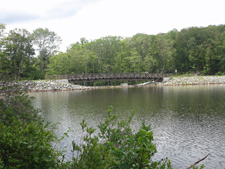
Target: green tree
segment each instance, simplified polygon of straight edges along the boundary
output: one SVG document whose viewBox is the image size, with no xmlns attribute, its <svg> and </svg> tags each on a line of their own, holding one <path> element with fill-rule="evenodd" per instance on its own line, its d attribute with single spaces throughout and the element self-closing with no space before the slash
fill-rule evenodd
<svg viewBox="0 0 225 169">
<path fill-rule="evenodd" d="M 146 61 L 145 57 L 146 58 L 151 53 L 152 41 L 152 37 L 151 35 L 143 34 L 137 33 L 139 34 L 134 35 L 131 39 L 131 47 L 133 51 L 134 49 L 139 53 L 137 54 L 141 57 L 139 57 L 138 66 L 138 72 L 146 72 L 146 64 L 149 64 L 143 61 Z"/>
<path fill-rule="evenodd" d="M 0 76 L 1 80 L 3 77 L 1 77 L 1 76 L 4 76 L 4 63 L 5 65 L 4 61 L 5 62 L 3 55 L 3 50 L 5 49 L 2 48 L 4 43 L 3 41 L 5 37 L 4 35 L 5 25 L 4 24 L 0 24 L 0 75 L 2 75 Z"/>
<path fill-rule="evenodd" d="M 50 58 L 47 70 L 46 69 L 46 74 L 49 75 L 58 75 L 69 74 L 70 72 L 68 65 L 70 64 L 70 58 L 69 58 L 67 53 L 60 52 L 59 54 L 55 55 Z"/>
<path fill-rule="evenodd" d="M 118 49 L 119 51 L 121 37 L 112 36 L 108 36 L 96 40 L 86 45 L 86 48 L 91 51 L 95 53 L 95 54 L 98 58 L 98 72 L 105 73 L 113 72 L 114 71 L 113 68 L 115 63 L 115 59 L 117 55 Z"/>
<path fill-rule="evenodd" d="M 1 46 L 3 42 L 2 40 L 3 40 L 5 34 L 4 31 L 6 29 L 5 25 L 0 23 L 0 48 L 2 51 Z"/>
<path fill-rule="evenodd" d="M 133 71 L 132 72 L 136 73 L 136 72 L 140 73 L 140 69 L 141 57 L 138 52 L 134 49 L 131 51 L 130 63 L 131 62 L 133 66 Z"/>
<path fill-rule="evenodd" d="M 3 44 L 2 46 L 3 50 L 1 54 L 1 68 L 4 72 L 4 74 L 7 74 L 12 77 L 16 80 L 20 79 L 28 70 L 31 62 L 31 60 L 34 54 L 34 50 L 32 44 L 32 40 L 30 34 L 27 30 L 23 29 L 15 29 L 10 31 L 7 37 L 3 40 Z"/>
<path fill-rule="evenodd" d="M 189 56 L 187 47 L 188 35 L 188 29 L 183 29 L 179 32 L 178 32 L 174 46 L 175 50 L 176 48 L 176 53 L 174 61 L 175 61 L 175 67 L 178 71 L 179 72 L 188 72 L 189 70 Z"/>
<path fill-rule="evenodd" d="M 39 29 L 34 30 L 32 34 L 33 38 L 33 42 L 35 46 L 38 53 L 39 63 L 39 68 L 41 72 L 42 76 L 44 76 L 47 68 L 47 63 L 48 65 L 50 57 L 58 53 L 59 44 L 61 43 L 61 39 L 55 32 L 49 31 L 46 27 L 45 29 L 41 28 L 37 28 Z"/>
<path fill-rule="evenodd" d="M 86 66 L 87 62 L 88 59 L 83 56 L 85 52 L 84 53 L 85 49 L 81 47 L 80 43 L 76 43 L 76 44 L 71 45 L 70 49 L 67 50 L 68 55 L 70 59 L 70 62 L 69 66 L 70 72 L 75 73 L 84 73 L 85 69 L 85 64 Z"/>
<path fill-rule="evenodd" d="M 152 55 L 155 59 L 157 62 L 157 72 L 164 73 L 165 70 L 167 70 L 171 69 L 173 62 L 170 60 L 173 60 L 173 53 L 174 55 L 173 48 L 173 43 L 171 39 L 166 35 L 168 34 L 158 34 L 154 39 L 154 41 L 152 47 Z"/>
<path fill-rule="evenodd" d="M 155 57 L 150 52 L 144 59 L 145 65 L 146 69 L 145 67 L 146 72 L 156 72 L 157 62 Z"/>
<path fill-rule="evenodd" d="M 221 43 L 217 46 L 216 55 L 218 59 L 219 63 L 220 71 L 225 72 L 225 26 L 223 26 L 223 28 L 221 32 L 221 36 L 218 37 L 218 38 L 220 42 Z"/>
<path fill-rule="evenodd" d="M 120 45 L 119 49 L 115 58 L 115 63 L 113 68 L 115 73 L 125 73 L 130 72 L 130 63 L 128 59 L 131 55 L 130 46 L 129 48 L 130 44 L 130 38 L 126 38 L 120 41 Z"/>
</svg>

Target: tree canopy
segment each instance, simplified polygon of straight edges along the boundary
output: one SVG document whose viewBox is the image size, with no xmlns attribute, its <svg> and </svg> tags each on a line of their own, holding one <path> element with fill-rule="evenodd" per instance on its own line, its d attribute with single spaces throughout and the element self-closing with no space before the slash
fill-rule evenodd
<svg viewBox="0 0 225 169">
<path fill-rule="evenodd" d="M 81 38 L 80 42 L 77 42 L 71 45 L 65 53 L 61 53 L 52 57 L 48 66 L 46 74 L 79 73 L 85 72 L 88 73 L 116 73 L 139 72 L 166 73 L 174 73 L 176 69 L 180 74 L 185 73 L 193 73 L 209 75 L 216 74 L 222 74 L 225 70 L 225 25 L 218 25 L 220 26 L 196 27 L 185 28 L 180 31 L 175 29 L 170 31 L 167 33 L 162 33 L 155 35 L 150 35 L 139 33 L 131 37 L 124 38 L 115 36 L 108 36 L 88 42 L 85 38 Z M 59 60 L 65 60 L 62 62 Z M 58 62 L 60 64 L 56 66 Z"/>
<path fill-rule="evenodd" d="M 174 29 L 166 33 L 160 33 L 156 35 L 151 35 L 139 33 L 131 37 L 109 36 L 103 37 L 89 42 L 85 37 L 81 37 L 80 41 L 70 45 L 66 52 L 59 52 L 58 50 L 61 39 L 57 34 L 47 29 L 39 28 L 30 33 L 24 29 L 15 29 L 5 33 L 5 25 L 0 24 L 0 58 L 1 62 L 0 69 L 1 75 L 6 74 L 10 74 L 15 79 L 42 79 L 47 75 L 69 74 L 78 73 L 130 73 L 134 72 L 169 73 L 174 73 L 176 69 L 179 74 L 189 73 L 193 73 L 209 75 L 219 74 L 225 74 L 225 25 L 202 27 L 192 27 L 183 29 L 179 31 Z"/>
<path fill-rule="evenodd" d="M 8 31 L 10 32 L 5 32 L 5 25 L 0 24 L 0 75 L 1 79 L 11 78 L 15 80 L 24 79 L 39 79 L 45 77 L 45 71 L 49 62 L 50 57 L 59 53 L 57 50 L 61 41 L 60 37 L 56 33 L 52 32 L 47 29 L 37 28 L 32 34 L 25 29 L 15 29 Z"/>
</svg>

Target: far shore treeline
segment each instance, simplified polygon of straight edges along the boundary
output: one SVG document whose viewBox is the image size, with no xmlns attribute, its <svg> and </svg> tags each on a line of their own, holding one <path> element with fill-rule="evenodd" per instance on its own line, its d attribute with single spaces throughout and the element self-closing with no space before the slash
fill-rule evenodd
<svg viewBox="0 0 225 169">
<path fill-rule="evenodd" d="M 124 73 L 137 72 L 166 73 L 174 73 L 176 69 L 179 74 L 190 73 L 194 73 L 208 75 L 220 75 L 225 74 L 225 25 L 202 27 L 192 27 L 183 29 L 179 31 L 175 29 L 165 33 L 160 33 L 156 35 L 150 35 L 139 33 L 131 37 L 109 36 L 103 37 L 89 42 L 86 38 L 81 38 L 80 42 L 76 42 L 68 47 L 66 52 L 60 52 L 58 49 L 62 39 L 55 33 L 47 29 L 38 28 L 31 33 L 24 29 L 16 29 L 6 32 L 4 24 L 0 24 L 0 75 L 13 77 L 14 80 L 27 79 L 35 80 L 36 79 L 44 79 L 45 75 L 73 74 L 76 73 Z"/>
</svg>

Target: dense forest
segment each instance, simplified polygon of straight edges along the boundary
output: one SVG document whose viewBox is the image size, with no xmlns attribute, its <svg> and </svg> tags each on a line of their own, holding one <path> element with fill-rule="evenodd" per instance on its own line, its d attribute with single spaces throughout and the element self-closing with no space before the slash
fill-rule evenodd
<svg viewBox="0 0 225 169">
<path fill-rule="evenodd" d="M 60 37 L 47 29 L 38 28 L 31 33 L 24 29 L 15 29 L 5 33 L 5 25 L 0 24 L 0 58 L 1 60 L 0 71 L 2 75 L 11 75 L 16 79 L 42 79 L 47 75 L 63 74 L 84 73 L 117 73 L 140 72 L 163 73 L 174 73 L 175 69 L 179 74 L 190 73 L 194 73 L 208 75 L 218 75 L 225 74 L 225 25 L 202 27 L 192 27 L 183 29 L 179 31 L 175 29 L 165 33 L 160 33 L 156 35 L 150 35 L 139 33 L 131 37 L 107 36 L 89 42 L 86 38 L 81 38 L 79 42 L 72 44 L 68 47 L 66 52 L 59 52 L 58 48 L 61 41 Z"/>
</svg>

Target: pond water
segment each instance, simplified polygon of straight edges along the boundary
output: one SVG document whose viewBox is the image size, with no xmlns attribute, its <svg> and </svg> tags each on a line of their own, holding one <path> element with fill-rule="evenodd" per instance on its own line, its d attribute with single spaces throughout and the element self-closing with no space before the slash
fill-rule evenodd
<svg viewBox="0 0 225 169">
<path fill-rule="evenodd" d="M 199 164 L 205 163 L 206 168 L 215 168 L 220 169 L 225 168 L 225 85 L 199 85 L 197 86 L 168 86 L 160 87 L 156 86 L 136 88 L 102 89 L 96 90 L 71 91 L 57 92 L 31 93 L 29 94 L 35 97 L 32 104 L 37 108 L 41 108 L 43 117 L 47 121 L 60 122 L 58 129 L 55 131 L 58 136 L 62 135 L 70 127 L 74 132 L 69 134 L 69 138 L 66 138 L 61 144 L 61 146 L 67 146 L 67 159 L 71 157 L 70 151 L 71 149 L 71 141 L 74 140 L 79 143 L 82 134 L 80 124 L 81 121 L 84 117 L 89 125 L 95 127 L 107 116 L 107 110 L 108 106 L 113 105 L 114 111 L 119 114 L 120 118 L 125 118 L 129 116 L 132 109 L 136 112 L 132 124 L 132 129 L 138 130 L 143 119 L 147 124 L 151 124 L 151 127 L 154 133 L 154 140 L 158 151 L 154 157 L 154 161 L 167 157 L 172 161 L 174 168 L 183 168 L 187 167 L 210 153 L 210 156 Z"/>
</svg>

